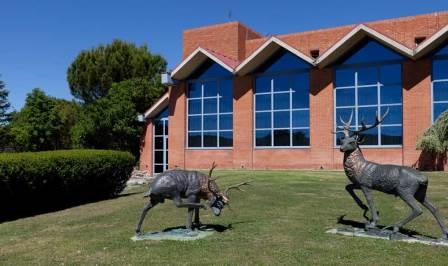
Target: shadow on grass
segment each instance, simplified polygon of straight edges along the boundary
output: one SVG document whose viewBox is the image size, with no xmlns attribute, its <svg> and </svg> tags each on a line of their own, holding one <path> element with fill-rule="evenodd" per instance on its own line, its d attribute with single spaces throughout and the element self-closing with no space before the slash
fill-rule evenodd
<svg viewBox="0 0 448 266">
<path fill-rule="evenodd" d="M 66 201 L 61 201 L 48 199 L 40 200 L 26 199 L 22 199 L 13 203 L 8 206 L 3 206 L 0 209 L 0 223 L 11 221 L 38 215 L 52 212 L 59 211 L 82 205 L 101 201 L 105 200 L 114 199 L 131 196 L 137 194 L 143 194 L 140 192 L 126 192 L 115 196 L 107 197 L 102 197 L 94 199 L 86 199 L 80 200 L 70 199 Z"/>
<path fill-rule="evenodd" d="M 338 224 L 347 225 L 352 227 L 361 229 L 365 229 L 365 223 L 357 221 L 346 219 L 344 219 L 346 215 L 342 215 L 338 218 L 337 222 Z M 429 236 L 424 234 L 420 234 L 420 233 L 416 231 L 403 228 L 400 228 L 399 232 L 406 235 L 411 237 L 418 236 L 422 236 L 430 238 L 433 238 L 433 236 Z M 387 226 L 380 225 L 376 225 L 378 229 L 382 229 Z"/>
</svg>

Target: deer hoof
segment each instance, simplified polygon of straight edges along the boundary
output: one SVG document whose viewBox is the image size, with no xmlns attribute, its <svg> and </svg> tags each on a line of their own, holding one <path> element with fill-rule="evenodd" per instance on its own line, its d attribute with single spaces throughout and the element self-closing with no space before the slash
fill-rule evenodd
<svg viewBox="0 0 448 266">
<path fill-rule="evenodd" d="M 381 229 L 383 230 L 380 231 L 384 231 L 382 232 L 392 229 L 393 233 L 395 233 L 399 232 L 399 226 L 395 225 L 391 225 L 387 226 Z"/>
</svg>

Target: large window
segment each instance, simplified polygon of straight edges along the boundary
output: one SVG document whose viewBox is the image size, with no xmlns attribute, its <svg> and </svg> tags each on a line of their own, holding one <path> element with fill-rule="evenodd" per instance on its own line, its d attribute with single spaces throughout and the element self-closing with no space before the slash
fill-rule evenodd
<svg viewBox="0 0 448 266">
<path fill-rule="evenodd" d="M 433 60 L 432 77 L 432 95 L 433 105 L 432 118 L 434 122 L 442 112 L 448 110 L 448 44 L 447 46 L 442 47 L 439 51 L 435 53 Z"/>
<path fill-rule="evenodd" d="M 276 54 L 263 66 L 259 69 L 255 84 L 254 107 L 255 121 L 255 147 L 306 147 L 310 144 L 309 121 L 309 65 L 291 53 L 283 50 Z"/>
<path fill-rule="evenodd" d="M 373 40 L 369 40 L 364 42 L 341 62 L 337 66 L 335 72 L 335 110 L 334 115 L 335 126 L 341 126 L 340 116 L 347 121 L 353 111 L 352 128 L 355 130 L 359 128 L 363 121 L 367 126 L 374 123 L 376 114 L 383 115 L 388 109 L 389 112 L 385 120 L 377 127 L 364 132 L 364 141 L 363 145 L 372 146 L 390 146 L 402 144 L 402 84 L 401 65 L 402 57 Z M 338 136 L 336 136 L 336 145 L 340 145 Z"/>
<path fill-rule="evenodd" d="M 154 126 L 153 153 L 154 157 L 153 162 L 153 169 L 154 173 L 160 173 L 168 169 L 168 108 L 165 108 L 158 116 L 154 118 L 153 122 Z"/>
<path fill-rule="evenodd" d="M 227 148 L 232 147 L 233 143 L 233 82 L 231 73 L 212 61 L 208 61 L 194 74 L 188 84 L 187 101 L 187 121 L 188 135 L 187 146 L 190 148 Z"/>
</svg>

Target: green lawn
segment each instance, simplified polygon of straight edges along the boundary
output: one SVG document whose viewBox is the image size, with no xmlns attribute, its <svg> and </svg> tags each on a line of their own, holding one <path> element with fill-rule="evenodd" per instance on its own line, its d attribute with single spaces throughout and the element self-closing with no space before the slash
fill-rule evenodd
<svg viewBox="0 0 448 266">
<path fill-rule="evenodd" d="M 253 185 L 247 188 L 247 193 L 232 192 L 232 211 L 225 209 L 221 217 L 214 217 L 209 210 L 203 211 L 202 222 L 230 226 L 230 230 L 215 234 L 205 239 L 191 242 L 161 241 L 131 242 L 135 224 L 145 201 L 142 197 L 143 187 L 126 191 L 118 198 L 85 205 L 51 213 L 0 224 L 0 265 L 38 264 L 43 265 L 140 265 L 175 265 L 179 264 L 204 265 L 215 264 L 219 265 L 252 264 L 276 265 L 321 264 L 333 265 L 364 264 L 389 265 L 393 264 L 412 265 L 448 265 L 448 248 L 362 238 L 354 238 L 324 233 L 328 229 L 337 226 L 337 218 L 346 213 L 345 220 L 362 221 L 361 212 L 344 189 L 347 179 L 342 172 L 316 171 L 217 171 L 215 176 L 220 176 L 218 182 L 223 187 L 228 184 L 248 179 L 254 180 Z M 185 209 L 177 209 L 170 200 L 150 211 L 144 225 L 144 231 L 153 231 L 185 224 Z M 376 193 L 375 197 L 382 225 L 396 222 L 408 213 L 409 209 L 400 199 Z M 448 218 L 448 173 L 430 173 L 429 197 L 441 210 L 443 216 Z M 406 229 L 415 230 L 422 234 L 439 237 L 441 232 L 432 216 L 425 210 L 423 215 L 407 225 Z"/>
</svg>

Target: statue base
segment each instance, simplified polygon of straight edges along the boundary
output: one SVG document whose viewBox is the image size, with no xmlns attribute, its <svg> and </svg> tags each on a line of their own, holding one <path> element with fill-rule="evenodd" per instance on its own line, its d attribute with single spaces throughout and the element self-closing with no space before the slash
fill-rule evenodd
<svg viewBox="0 0 448 266">
<path fill-rule="evenodd" d="M 400 241 L 410 243 L 419 243 L 428 245 L 443 246 L 448 246 L 448 241 L 444 240 L 440 240 L 418 235 L 414 235 L 410 236 L 399 232 L 394 232 L 391 230 L 383 230 L 374 228 L 366 230 L 366 229 L 350 227 L 341 227 L 332 229 L 326 231 L 326 233 L 336 234 L 354 237 L 362 237 L 380 239 L 387 240 Z"/>
<path fill-rule="evenodd" d="M 192 230 L 188 230 L 184 227 L 170 228 L 162 231 L 156 232 L 150 232 L 137 235 L 134 236 L 130 239 L 134 241 L 149 240 L 166 240 L 185 241 L 189 241 L 201 239 L 211 235 L 217 231 L 212 227 L 204 226 L 200 226 L 202 227 Z"/>
</svg>

